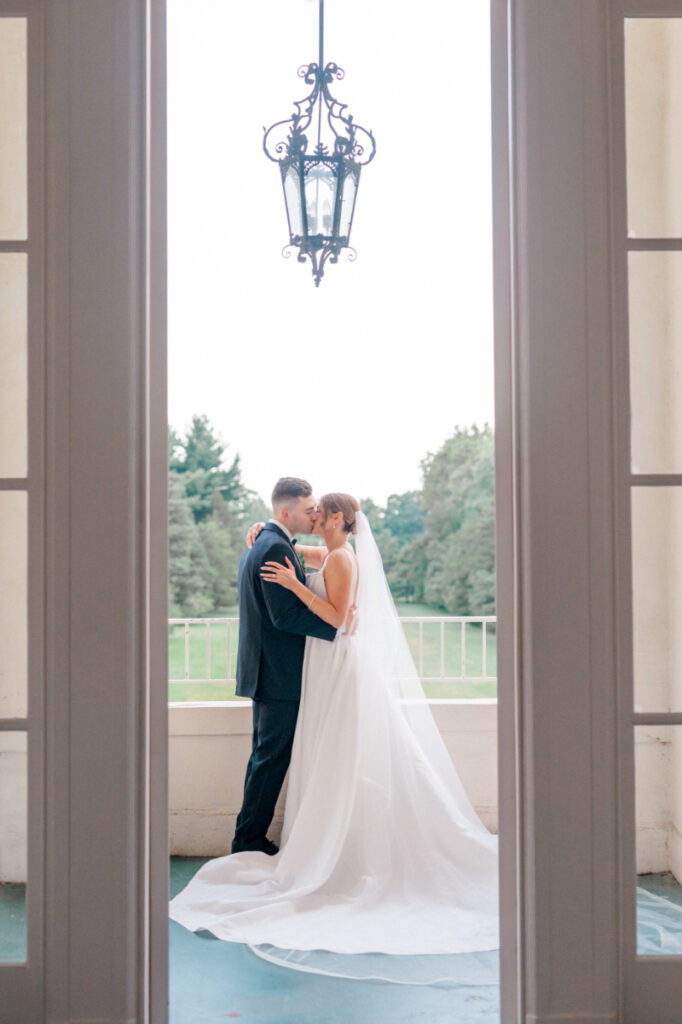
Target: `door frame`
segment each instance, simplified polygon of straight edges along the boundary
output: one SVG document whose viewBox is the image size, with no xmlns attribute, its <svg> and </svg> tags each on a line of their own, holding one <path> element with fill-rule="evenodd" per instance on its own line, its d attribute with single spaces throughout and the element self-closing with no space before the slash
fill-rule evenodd
<svg viewBox="0 0 682 1024">
<path fill-rule="evenodd" d="M 165 4 L 162 0 L 42 0 L 46 50 L 46 473 L 45 994 L 48 1021 L 165 1022 L 167 1014 L 167 762 L 166 449 Z M 503 917 L 502 996 L 504 1024 L 613 1024 L 622 1017 L 619 951 L 618 739 L 615 716 L 617 684 L 615 603 L 619 522 L 613 457 L 615 436 L 613 278 L 611 227 L 609 28 L 613 0 L 491 0 L 493 61 L 498 555 L 501 670 L 500 685 L 501 872 Z M 92 902 L 111 919 L 104 935 L 92 912 Z M 93 600 L 114 613 L 94 618 Z M 93 634 L 106 660 L 95 657 Z"/>
</svg>

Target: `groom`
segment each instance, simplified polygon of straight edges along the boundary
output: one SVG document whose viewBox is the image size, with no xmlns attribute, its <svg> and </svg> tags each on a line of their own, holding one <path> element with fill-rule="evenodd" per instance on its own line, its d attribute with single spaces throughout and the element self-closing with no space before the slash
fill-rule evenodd
<svg viewBox="0 0 682 1024">
<path fill-rule="evenodd" d="M 274 560 L 285 564 L 286 556 L 294 565 L 298 578 L 303 582 L 306 577 L 293 545 L 295 534 L 311 533 L 318 516 L 311 486 L 306 480 L 285 476 L 277 482 L 272 493 L 273 516 L 264 527 L 252 547 L 245 550 L 240 561 L 238 579 L 240 628 L 236 680 L 236 695 L 252 698 L 253 705 L 253 729 L 252 752 L 247 766 L 242 807 L 237 820 L 232 853 L 253 850 L 275 855 L 279 848 L 266 836 L 289 764 L 300 699 L 305 637 L 309 635 L 333 642 L 337 631 L 310 612 L 290 590 L 262 581 L 260 571 L 265 562 Z"/>
</svg>

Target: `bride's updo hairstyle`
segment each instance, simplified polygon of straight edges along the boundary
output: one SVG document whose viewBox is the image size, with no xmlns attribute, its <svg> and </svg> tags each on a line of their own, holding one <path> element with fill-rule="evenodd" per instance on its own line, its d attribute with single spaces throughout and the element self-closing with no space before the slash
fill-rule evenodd
<svg viewBox="0 0 682 1024">
<path fill-rule="evenodd" d="M 339 512 L 343 513 L 343 528 L 346 533 L 354 534 L 356 531 L 356 513 L 360 510 L 360 506 L 357 500 L 352 496 L 347 494 L 334 492 L 321 496 L 319 503 L 319 508 L 326 520 L 327 514 L 335 514 Z"/>
</svg>

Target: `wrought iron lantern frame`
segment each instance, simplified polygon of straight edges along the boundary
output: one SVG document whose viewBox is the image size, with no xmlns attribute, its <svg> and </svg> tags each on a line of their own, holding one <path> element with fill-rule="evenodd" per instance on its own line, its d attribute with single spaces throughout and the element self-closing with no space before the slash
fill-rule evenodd
<svg viewBox="0 0 682 1024">
<path fill-rule="evenodd" d="M 290 241 L 282 251 L 287 258 L 295 248 L 298 262 L 310 260 L 315 286 L 319 286 L 327 262 L 337 263 L 342 249 L 348 249 L 349 259 L 354 260 L 357 254 L 349 243 L 360 177 L 361 167 L 371 162 L 376 152 L 376 143 L 372 132 L 355 123 L 346 106 L 331 94 L 331 85 L 345 77 L 344 71 L 334 61 L 324 65 L 324 0 L 319 0 L 319 60 L 299 68 L 298 75 L 312 88 L 302 100 L 294 101 L 295 110 L 289 118 L 276 122 L 264 131 L 263 146 L 266 157 L 279 164 L 287 214 Z M 320 207 L 319 181 L 324 179 L 329 209 L 325 215 Z M 317 140 L 310 153 L 308 131 L 317 120 Z M 316 195 L 311 201 L 308 186 L 317 182 Z M 323 141 L 323 124 L 327 138 Z M 334 198 L 329 204 L 329 192 Z"/>
</svg>

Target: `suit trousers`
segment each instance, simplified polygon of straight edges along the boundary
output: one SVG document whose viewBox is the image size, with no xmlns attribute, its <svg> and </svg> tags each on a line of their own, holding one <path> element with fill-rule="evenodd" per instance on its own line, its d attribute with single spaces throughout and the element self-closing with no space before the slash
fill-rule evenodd
<svg viewBox="0 0 682 1024">
<path fill-rule="evenodd" d="M 247 766 L 242 807 L 237 820 L 232 852 L 263 849 L 265 839 L 275 811 L 275 806 L 289 766 L 299 707 L 299 701 L 261 700 L 253 698 L 253 738 L 251 755 Z"/>
</svg>

